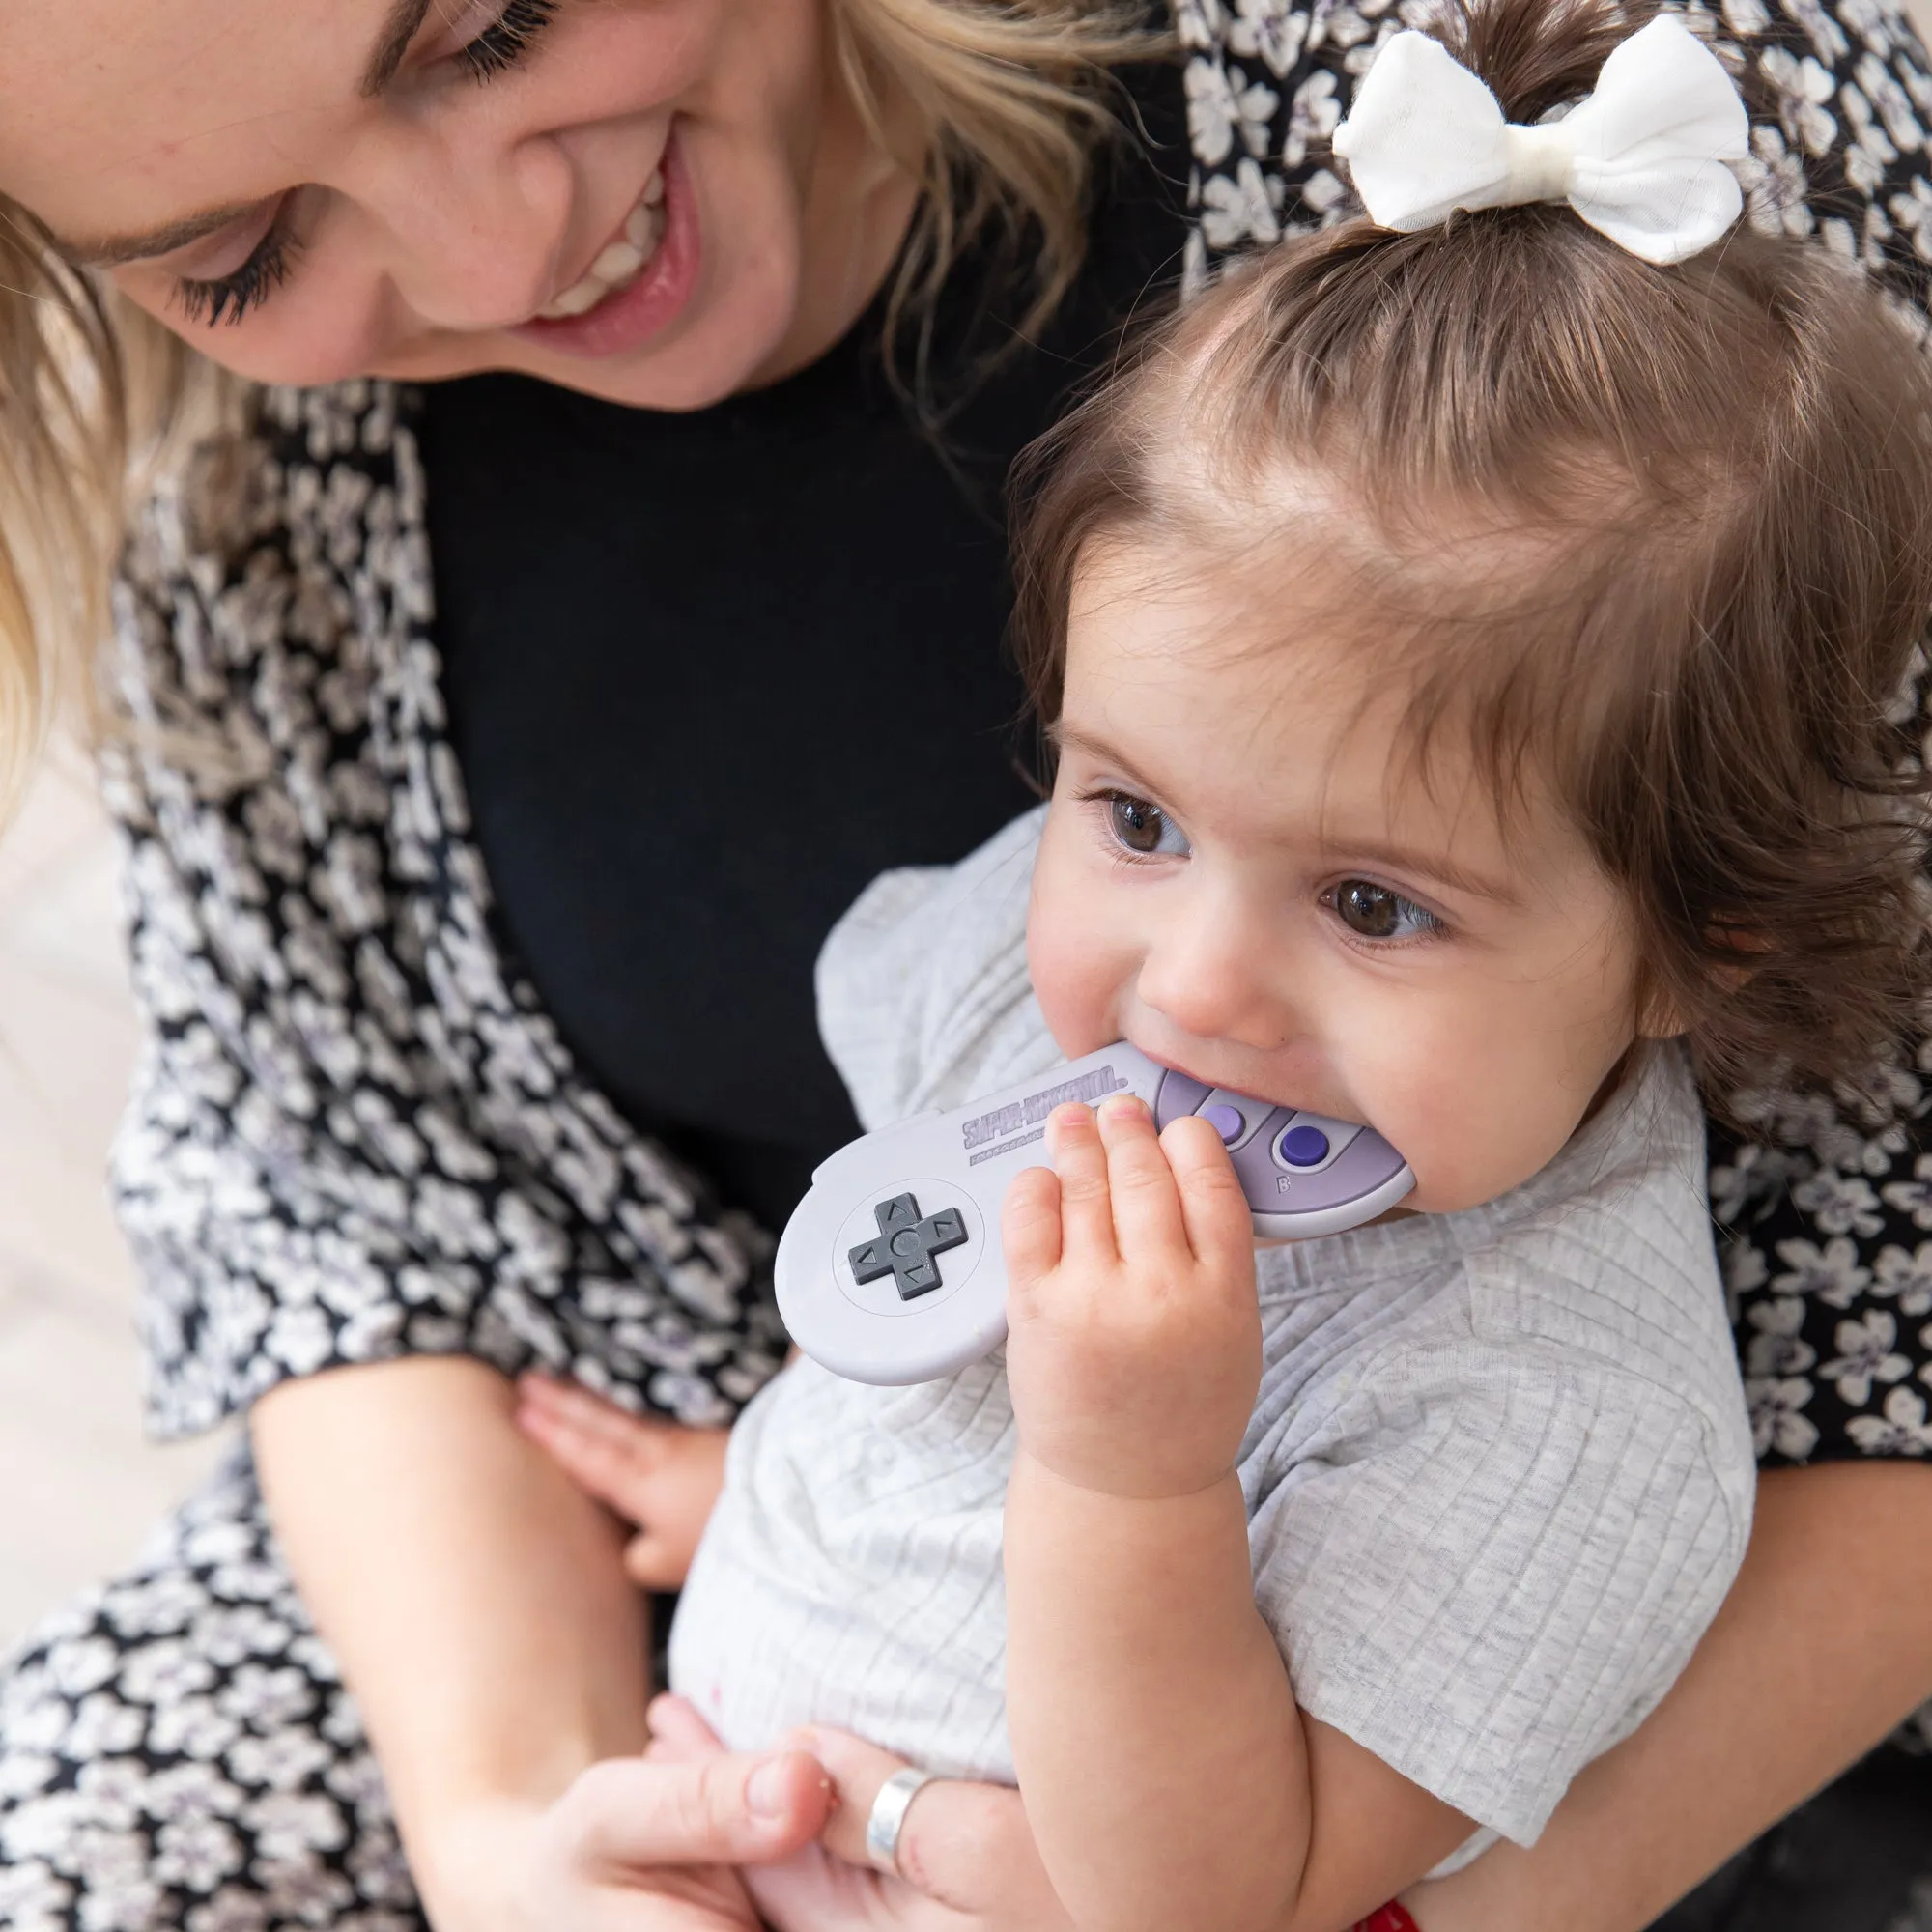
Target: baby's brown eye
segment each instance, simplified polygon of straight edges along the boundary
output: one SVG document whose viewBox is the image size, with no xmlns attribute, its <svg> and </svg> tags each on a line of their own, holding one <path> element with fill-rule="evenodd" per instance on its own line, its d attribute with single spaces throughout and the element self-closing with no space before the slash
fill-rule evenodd
<svg viewBox="0 0 1932 1932">
<path fill-rule="evenodd" d="M 1390 936 L 1396 928 L 1397 901 L 1395 895 L 1369 882 L 1357 880 L 1345 883 L 1337 892 L 1337 908 L 1345 923 L 1363 936 L 1381 939 Z"/>
<path fill-rule="evenodd" d="M 1190 850 L 1186 838 L 1162 810 L 1146 800 L 1119 792 L 1108 799 L 1112 834 L 1121 845 L 1136 853 L 1146 855 L 1167 854 L 1179 856 Z"/>
<path fill-rule="evenodd" d="M 1338 886 L 1333 893 L 1333 907 L 1343 923 L 1358 935 L 1377 940 L 1404 939 L 1441 930 L 1441 923 L 1435 915 L 1385 887 L 1364 879 L 1350 879 Z"/>
</svg>

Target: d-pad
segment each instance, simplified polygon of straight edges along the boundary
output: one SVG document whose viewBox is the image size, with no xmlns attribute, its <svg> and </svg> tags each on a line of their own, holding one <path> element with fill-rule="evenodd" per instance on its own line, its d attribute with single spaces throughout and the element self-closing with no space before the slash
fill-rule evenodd
<svg viewBox="0 0 1932 1932">
<path fill-rule="evenodd" d="M 922 1219 L 916 1197 L 908 1191 L 877 1205 L 874 1212 L 880 1235 L 852 1248 L 847 1256 L 857 1283 L 864 1285 L 892 1273 L 900 1298 L 908 1301 L 942 1286 L 936 1256 L 965 1243 L 969 1237 L 961 1213 L 949 1208 Z"/>
</svg>

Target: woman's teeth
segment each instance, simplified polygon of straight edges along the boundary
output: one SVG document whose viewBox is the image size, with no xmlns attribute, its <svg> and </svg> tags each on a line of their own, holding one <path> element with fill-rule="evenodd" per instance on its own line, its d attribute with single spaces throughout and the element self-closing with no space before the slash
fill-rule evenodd
<svg viewBox="0 0 1932 1932">
<path fill-rule="evenodd" d="M 664 185 L 662 172 L 654 173 L 643 195 L 627 218 L 621 239 L 611 242 L 597 258 L 586 274 L 539 312 L 541 319 L 563 320 L 582 315 L 637 279 L 655 254 L 665 233 Z"/>
</svg>

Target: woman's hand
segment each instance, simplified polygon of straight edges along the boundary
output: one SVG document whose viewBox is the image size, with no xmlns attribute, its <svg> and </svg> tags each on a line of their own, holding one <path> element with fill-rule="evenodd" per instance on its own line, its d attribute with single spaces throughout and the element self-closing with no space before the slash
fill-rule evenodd
<svg viewBox="0 0 1932 1932">
<path fill-rule="evenodd" d="M 1086 1490 L 1142 1500 L 1193 1494 L 1232 1474 L 1259 1387 L 1262 1354 L 1251 1214 L 1224 1147 L 1206 1120 L 1179 1119 L 1159 1136 L 1145 1103 L 1117 1095 L 1094 1113 L 1079 1104 L 1058 1108 L 1047 1124 L 1055 1169 L 1031 1168 L 1014 1179 L 1001 1224 L 1009 1272 L 1008 1371 L 1022 1451 L 1063 1482 Z"/>
<path fill-rule="evenodd" d="M 704 1760 L 611 1759 L 587 1768 L 547 1809 L 491 1805 L 472 1812 L 424 1849 L 432 1864 L 440 1918 L 472 1932 L 552 1932 L 558 1926 L 595 1926 L 613 1932 L 755 1932 L 762 1922 L 738 1868 L 794 1856 L 819 1832 L 834 1802 L 830 1777 L 811 1756 L 798 1750 L 736 1757 L 715 1748 Z"/>
<path fill-rule="evenodd" d="M 696 1429 L 632 1414 L 577 1384 L 531 1372 L 518 1380 L 517 1427 L 541 1446 L 578 1486 L 638 1528 L 623 1551 L 624 1568 L 634 1581 L 647 1590 L 672 1590 L 682 1584 L 723 1484 L 728 1431 Z"/>
<path fill-rule="evenodd" d="M 832 1779 L 831 1806 L 821 1840 L 789 1860 L 760 1863 L 740 1874 L 757 1909 L 778 1932 L 1072 1932 L 1037 1856 L 1019 1794 L 1009 1787 L 956 1780 L 938 1781 L 920 1791 L 905 1817 L 896 1853 L 902 1879 L 878 1873 L 866 1859 L 865 1828 L 880 1787 L 905 1761 L 841 1732 L 817 1728 L 787 1741 L 810 1752 Z M 650 1709 L 652 1763 L 691 1766 L 722 1761 L 722 1749 L 693 1706 L 675 1697 L 660 1697 Z"/>
</svg>

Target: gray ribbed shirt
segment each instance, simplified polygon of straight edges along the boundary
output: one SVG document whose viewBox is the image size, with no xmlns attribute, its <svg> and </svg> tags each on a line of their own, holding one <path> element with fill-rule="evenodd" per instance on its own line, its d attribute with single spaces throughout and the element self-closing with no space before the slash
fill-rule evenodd
<svg viewBox="0 0 1932 1932">
<path fill-rule="evenodd" d="M 1458 1214 L 1412 1217 L 1258 1255 L 1265 1370 L 1241 1455 L 1257 1601 L 1278 1638 L 1300 1706 L 1494 1833 L 1532 1841 L 1578 1768 L 1634 1727 L 1677 1676 L 1738 1570 L 1750 1521 L 1754 1461 L 1704 1201 L 1702 1116 L 1679 1055 L 1660 1048 L 1546 1170 L 1503 1199 Z M 672 1679 L 735 1747 L 754 1747 L 808 1720 L 844 1726 L 939 1772 L 1011 1780 L 1003 1694 L 1002 1510 L 1015 1430 L 1000 1358 L 909 1390 L 859 1386 L 801 1361 L 753 1401 L 732 1436 L 724 1494 L 698 1553 L 671 1639 Z M 1023 922 L 1039 815 L 1030 813 L 958 867 L 889 873 L 869 888 L 829 939 L 818 966 L 821 1028 L 869 1126 L 993 1090 L 1058 1061 L 1025 979 Z"/>
</svg>

